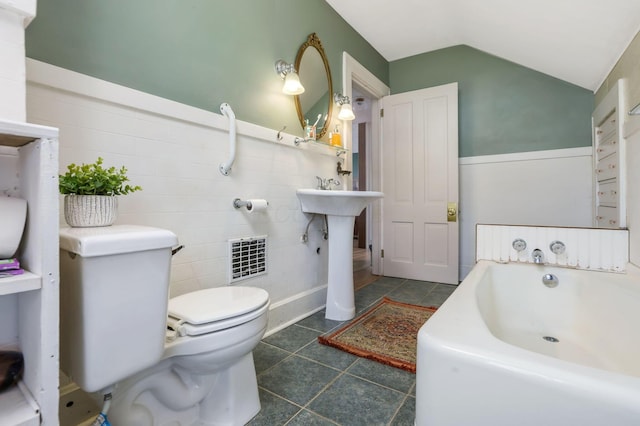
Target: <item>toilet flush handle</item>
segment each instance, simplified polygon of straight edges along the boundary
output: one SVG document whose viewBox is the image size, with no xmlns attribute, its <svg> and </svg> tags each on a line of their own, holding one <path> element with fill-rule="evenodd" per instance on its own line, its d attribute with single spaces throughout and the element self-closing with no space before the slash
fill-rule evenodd
<svg viewBox="0 0 640 426">
<path fill-rule="evenodd" d="M 173 249 L 172 250 L 171 255 L 172 253 L 172 256 L 176 254 L 178 252 L 184 248 L 184 245 L 179 245 L 179 246 Z"/>
</svg>

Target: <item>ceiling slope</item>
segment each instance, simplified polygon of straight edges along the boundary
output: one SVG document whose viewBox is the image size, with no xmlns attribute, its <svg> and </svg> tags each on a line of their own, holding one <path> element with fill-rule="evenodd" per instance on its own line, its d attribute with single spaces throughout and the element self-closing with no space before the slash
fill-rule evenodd
<svg viewBox="0 0 640 426">
<path fill-rule="evenodd" d="M 391 61 L 456 45 L 464 44 L 593 91 L 598 88 L 640 28 L 640 0 L 450 0 L 326 0 L 328 4 L 386 59 Z"/>
</svg>

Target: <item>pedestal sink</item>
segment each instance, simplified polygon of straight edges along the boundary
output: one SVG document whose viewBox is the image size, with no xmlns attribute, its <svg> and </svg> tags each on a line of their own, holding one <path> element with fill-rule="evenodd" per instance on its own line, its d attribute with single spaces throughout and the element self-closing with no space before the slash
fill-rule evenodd
<svg viewBox="0 0 640 426">
<path fill-rule="evenodd" d="M 342 321 L 352 319 L 355 315 L 353 275 L 353 232 L 355 219 L 369 203 L 384 196 L 383 192 L 367 191 L 356 191 L 301 189 L 296 191 L 303 212 L 327 215 L 329 235 L 328 284 L 326 310 L 326 319 Z"/>
</svg>

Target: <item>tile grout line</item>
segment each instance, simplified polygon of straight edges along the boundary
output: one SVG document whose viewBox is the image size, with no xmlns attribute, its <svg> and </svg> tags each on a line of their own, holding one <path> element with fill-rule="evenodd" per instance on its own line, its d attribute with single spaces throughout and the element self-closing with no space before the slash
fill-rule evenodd
<svg viewBox="0 0 640 426">
<path fill-rule="evenodd" d="M 396 417 L 399 413 L 410 396 L 407 392 L 401 402 L 398 406 L 394 413 L 391 417 L 387 425 L 391 425 Z"/>
<path fill-rule="evenodd" d="M 324 418 L 324 417 L 312 410 L 308 408 L 310 404 L 318 398 L 331 386 L 341 377 L 347 372 L 340 370 L 339 369 L 340 373 L 334 379 L 329 382 L 312 398 L 307 402 L 303 408 L 306 409 L 314 414 Z"/>
<path fill-rule="evenodd" d="M 281 399 L 287 402 L 288 403 L 293 405 L 298 408 L 298 412 L 297 410 L 289 419 L 288 418 L 284 424 L 283 422 L 283 426 L 287 424 L 304 410 L 304 407 L 297 403 L 281 396 L 270 390 L 261 386 L 257 387 L 262 390 L 262 391 L 270 394 L 277 398 Z M 261 405 L 261 410 L 259 411 L 262 411 L 262 407 Z"/>
<path fill-rule="evenodd" d="M 371 380 L 354 374 L 349 372 L 346 369 L 344 372 L 345 374 L 358 379 L 378 386 L 388 390 L 402 394 L 406 396 L 410 396 L 411 388 L 413 388 L 413 385 L 410 387 L 408 392 L 404 392 L 397 389 L 392 388 L 388 386 Z M 353 365 L 353 364 L 349 367 L 350 369 Z"/>
<path fill-rule="evenodd" d="M 270 346 L 283 351 L 287 353 L 287 356 L 277 362 L 273 365 L 267 368 L 259 373 L 256 372 L 256 377 L 265 373 L 271 370 L 286 360 L 290 358 L 296 354 L 276 346 L 267 343 L 261 342 L 263 343 Z M 255 367 L 255 359 L 254 361 L 254 369 Z"/>
</svg>

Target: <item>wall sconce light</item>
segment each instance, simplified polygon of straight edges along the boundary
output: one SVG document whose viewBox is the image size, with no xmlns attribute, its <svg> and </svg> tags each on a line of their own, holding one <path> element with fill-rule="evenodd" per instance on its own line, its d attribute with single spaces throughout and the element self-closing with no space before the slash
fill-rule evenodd
<svg viewBox="0 0 640 426">
<path fill-rule="evenodd" d="M 288 64 L 284 61 L 280 59 L 281 60 L 276 61 L 275 66 L 276 71 L 284 81 L 283 89 L 282 90 L 284 94 L 293 95 L 298 95 L 304 92 L 305 90 L 300 81 L 299 77 L 295 68 L 293 64 Z"/>
<path fill-rule="evenodd" d="M 338 115 L 338 119 L 343 120 L 354 120 L 355 116 L 353 112 L 349 96 L 338 94 L 340 93 L 334 93 L 334 102 L 340 106 L 340 110 Z"/>
</svg>

